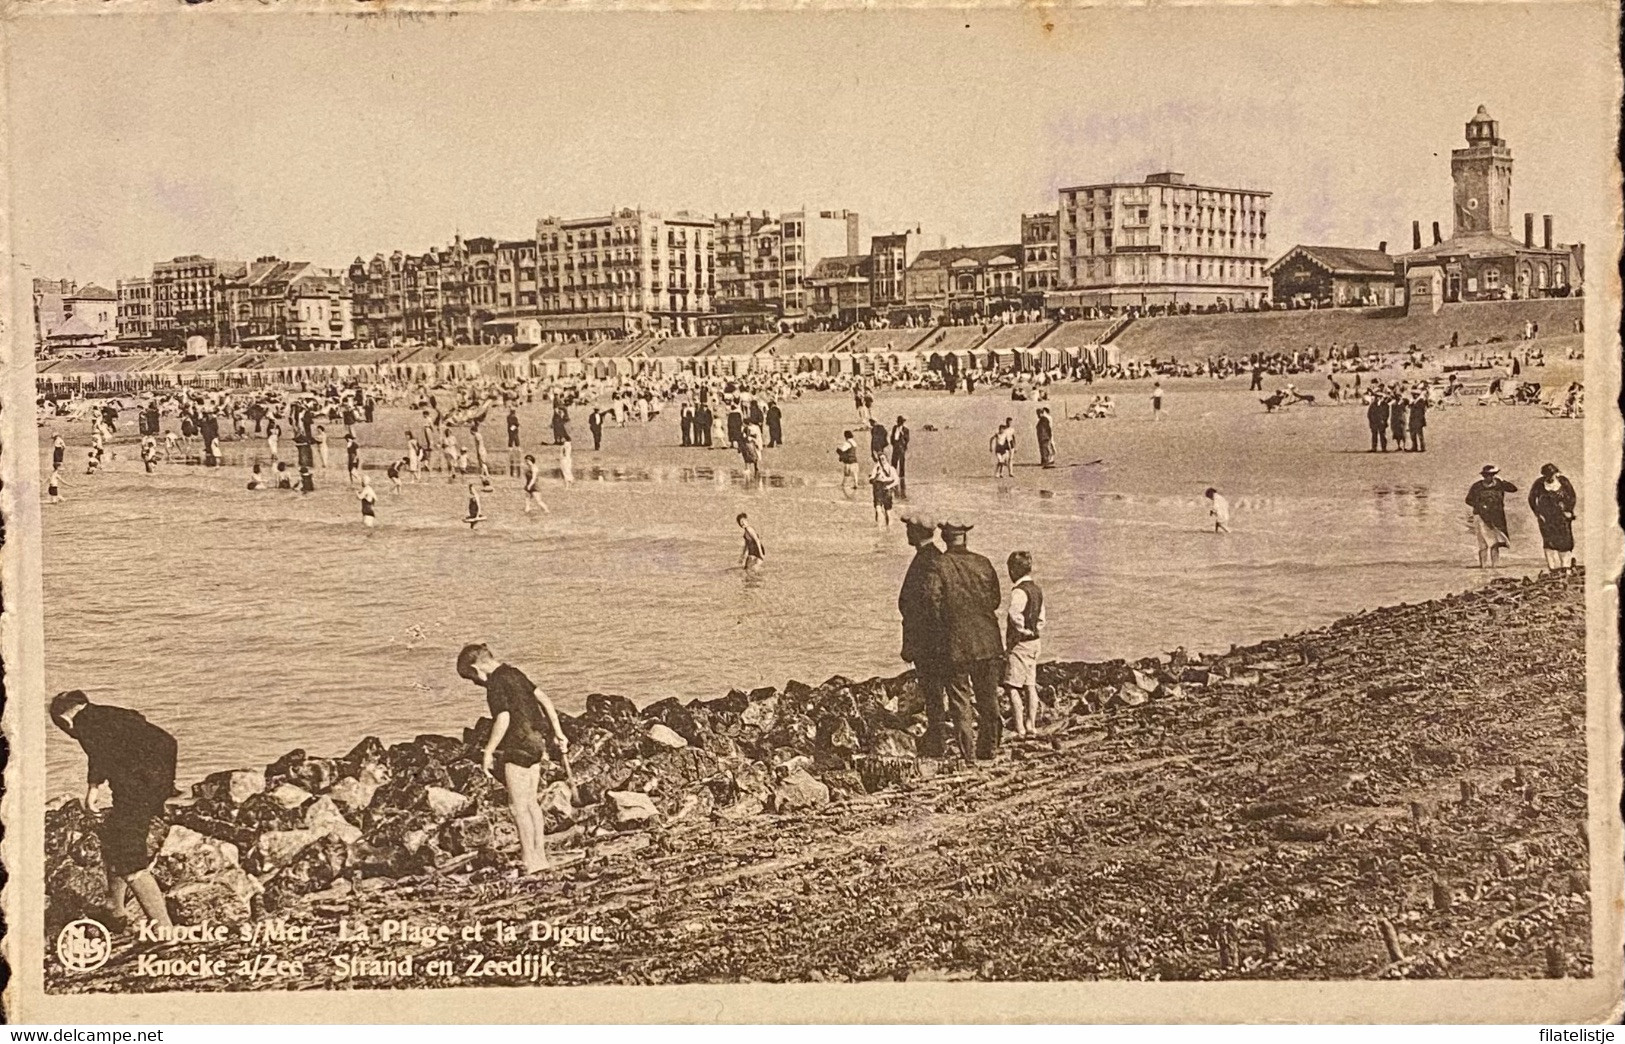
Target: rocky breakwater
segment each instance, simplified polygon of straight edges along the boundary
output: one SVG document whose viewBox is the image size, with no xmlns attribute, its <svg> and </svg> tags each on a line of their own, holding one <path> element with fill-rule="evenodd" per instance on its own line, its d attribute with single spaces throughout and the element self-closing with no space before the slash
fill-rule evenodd
<svg viewBox="0 0 1625 1044">
<path fill-rule="evenodd" d="M 171 802 L 152 842 L 159 852 L 153 867 L 177 923 L 236 923 L 362 890 L 454 869 L 468 871 L 512 865 L 518 841 L 504 788 L 480 768 L 480 752 L 491 722 L 482 718 L 459 737 L 426 735 L 391 745 L 369 736 L 341 757 L 314 756 L 298 748 L 263 766 L 215 773 L 192 786 L 190 795 Z M 926 724 L 922 695 L 911 671 L 895 677 L 855 681 L 838 675 L 815 687 L 796 682 L 705 700 L 666 699 L 641 707 L 621 695 L 591 694 L 581 715 L 560 715 L 570 746 L 570 770 L 557 766 L 538 796 L 548 815 L 550 850 L 592 849 L 636 833 L 655 843 L 664 833 L 769 814 L 789 815 L 898 786 L 936 772 L 937 764 L 916 755 Z M 1082 715 L 1116 705 L 1134 706 L 1230 671 L 1224 659 L 1209 663 L 1176 656 L 1168 660 L 1044 665 L 1045 702 Z M 53 932 L 72 919 L 106 913 L 107 891 L 95 821 L 77 798 L 53 803 L 46 817 L 47 930 Z"/>
</svg>

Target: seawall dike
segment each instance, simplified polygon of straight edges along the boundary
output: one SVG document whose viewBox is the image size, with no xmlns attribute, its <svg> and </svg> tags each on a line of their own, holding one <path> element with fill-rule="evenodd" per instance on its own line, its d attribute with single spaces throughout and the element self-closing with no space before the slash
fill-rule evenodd
<svg viewBox="0 0 1625 1044">
<path fill-rule="evenodd" d="M 1587 976 L 1591 970 L 1586 803 L 1584 581 L 1582 572 L 1501 581 L 1439 601 L 1367 611 L 1318 629 L 1217 655 L 1042 666 L 1046 735 L 973 772 L 915 758 L 924 713 L 913 677 L 828 682 L 639 707 L 621 697 L 596 695 L 567 723 L 575 785 L 558 780 L 543 793 L 561 868 L 516 880 L 516 842 L 503 791 L 478 766 L 479 724 L 460 737 L 426 736 L 389 747 L 370 737 L 341 759 L 292 752 L 263 768 L 211 775 L 173 808 L 156 869 L 177 921 L 233 925 L 230 939 L 205 950 L 235 967 L 266 960 L 263 974 L 172 979 L 137 971 L 155 944 L 121 936 L 107 966 L 76 975 L 47 958 L 47 988 L 68 991 L 743 981 L 1153 979 Z M 61 926 L 106 901 L 99 846 L 77 799 L 47 811 L 47 952 Z M 469 941 L 466 925 L 521 925 L 515 939 Z M 201 947 L 172 943 L 163 958 L 193 956 Z"/>
</svg>

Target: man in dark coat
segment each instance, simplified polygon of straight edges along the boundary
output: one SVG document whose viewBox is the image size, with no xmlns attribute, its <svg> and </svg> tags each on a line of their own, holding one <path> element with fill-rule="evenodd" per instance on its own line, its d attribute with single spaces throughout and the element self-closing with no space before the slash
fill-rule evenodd
<svg viewBox="0 0 1625 1044">
<path fill-rule="evenodd" d="M 1498 478 L 1498 469 L 1493 465 L 1486 465 L 1481 471 L 1481 478 L 1470 487 L 1465 500 L 1472 510 L 1472 523 L 1478 543 L 1478 562 L 1480 568 L 1498 566 L 1500 549 L 1509 546 L 1508 529 L 1504 504 L 1504 494 L 1518 491 L 1516 485 Z"/>
<path fill-rule="evenodd" d="M 998 576 L 990 560 L 967 549 L 966 540 L 971 525 L 956 521 L 945 521 L 940 525 L 946 548 L 927 583 L 928 595 L 934 616 L 941 622 L 948 661 L 947 698 L 962 758 L 990 760 L 999 744 L 1002 725 L 998 696 L 1001 663 L 1004 651 L 998 618 L 1002 594 Z"/>
<path fill-rule="evenodd" d="M 899 415 L 890 433 L 891 461 L 898 477 L 897 496 L 906 499 L 906 462 L 910 439 L 910 431 L 903 416 Z"/>
<path fill-rule="evenodd" d="M 1369 392 L 1370 398 L 1367 408 L 1367 417 L 1371 438 L 1370 452 L 1376 452 L 1380 449 L 1385 452 L 1387 448 L 1387 434 L 1389 418 L 1389 404 L 1385 395 L 1380 389 L 1374 388 Z"/>
<path fill-rule="evenodd" d="M 883 423 L 876 419 L 871 417 L 869 434 L 871 458 L 877 460 L 887 453 L 890 442 L 887 430 Z"/>
<path fill-rule="evenodd" d="M 1412 394 L 1408 407 L 1408 429 L 1412 451 L 1425 452 L 1425 437 L 1426 417 L 1428 409 L 1428 398 L 1425 390 L 1417 389 Z"/>
<path fill-rule="evenodd" d="M 681 404 L 679 413 L 680 425 L 681 446 L 690 447 L 694 444 L 693 435 L 694 419 L 695 415 L 693 405 L 686 400 Z"/>
<path fill-rule="evenodd" d="M 903 515 L 908 542 L 917 550 L 900 587 L 897 606 L 902 617 L 902 660 L 914 663 L 926 710 L 927 728 L 920 742 L 920 755 L 927 757 L 942 757 L 947 717 L 945 688 L 948 668 L 942 628 L 929 599 L 929 583 L 942 553 L 934 541 L 936 522 L 918 514 Z"/>
<path fill-rule="evenodd" d="M 766 409 L 765 418 L 769 447 L 778 447 L 783 445 L 782 410 L 776 401 L 771 401 Z"/>
<path fill-rule="evenodd" d="M 165 802 L 174 794 L 177 748 L 174 738 L 133 710 L 90 703 L 84 692 L 71 689 L 52 698 L 50 717 L 63 732 L 77 740 L 88 759 L 87 787 L 84 803 L 87 812 L 94 812 L 96 794 L 105 782 L 112 792 L 112 804 L 97 828 L 108 876 L 112 927 L 122 928 L 127 920 L 123 910 L 129 893 L 133 892 L 143 911 L 156 926 L 169 926 L 170 921 L 163 894 L 149 870 L 157 849 L 152 844 L 153 825 L 163 814 Z"/>
</svg>

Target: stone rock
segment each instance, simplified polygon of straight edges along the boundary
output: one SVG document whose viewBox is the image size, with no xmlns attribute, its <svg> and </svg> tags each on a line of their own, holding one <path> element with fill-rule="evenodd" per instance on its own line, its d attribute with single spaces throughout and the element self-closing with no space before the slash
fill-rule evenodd
<svg viewBox="0 0 1625 1044">
<path fill-rule="evenodd" d="M 555 781 L 542 788 L 538 795 L 538 804 L 547 815 L 555 819 L 567 822 L 574 820 L 575 812 L 570 785 L 563 781 Z"/>
<path fill-rule="evenodd" d="M 266 904 L 275 910 L 284 907 L 287 899 L 325 889 L 342 876 L 350 863 L 349 844 L 335 836 L 328 834 L 305 847 L 279 871 L 266 887 Z"/>
<path fill-rule="evenodd" d="M 465 795 L 443 787 L 430 786 L 424 789 L 424 802 L 426 807 L 438 817 L 443 819 L 458 815 L 468 808 L 472 803 L 471 799 Z"/>
<path fill-rule="evenodd" d="M 385 760 L 386 749 L 379 738 L 375 736 L 367 736 L 340 760 L 357 769 L 366 764 L 383 764 Z"/>
<path fill-rule="evenodd" d="M 288 783 L 312 793 L 322 793 L 347 771 L 345 764 L 335 759 L 310 757 L 303 749 L 294 749 L 266 767 L 265 774 L 268 788 L 283 783 Z"/>
<path fill-rule="evenodd" d="M 732 822 L 738 822 L 761 814 L 765 809 L 765 804 L 760 798 L 752 797 L 744 797 L 728 805 L 717 808 L 714 814 L 723 819 Z"/>
<path fill-rule="evenodd" d="M 308 829 L 315 830 L 325 836 L 335 836 L 349 844 L 360 840 L 362 833 L 359 827 L 350 822 L 330 795 L 324 795 L 311 802 L 304 812 L 304 826 Z"/>
<path fill-rule="evenodd" d="M 765 730 L 770 729 L 777 717 L 779 705 L 779 695 L 775 690 L 767 689 L 765 695 L 757 700 L 755 694 L 764 690 L 756 690 L 751 694 L 752 698 L 746 707 L 741 711 L 739 716 L 742 724 L 754 726 Z"/>
<path fill-rule="evenodd" d="M 233 817 L 234 822 L 257 833 L 269 830 L 285 830 L 297 828 L 302 820 L 301 814 L 297 809 L 288 807 L 267 793 L 260 793 L 251 796 L 244 802 Z"/>
<path fill-rule="evenodd" d="M 170 917 L 177 924 L 197 925 L 206 921 L 213 924 L 237 924 L 248 920 L 251 915 L 250 905 L 229 886 L 219 881 L 209 880 L 181 885 L 168 893 L 166 897 Z"/>
<path fill-rule="evenodd" d="M 805 769 L 798 766 L 772 788 L 772 808 L 776 813 L 780 813 L 823 806 L 830 801 L 830 790 L 828 786 L 808 773 Z"/>
<path fill-rule="evenodd" d="M 236 844 L 210 837 L 180 824 L 176 824 L 169 827 L 152 867 L 152 871 L 161 888 L 168 890 L 181 885 L 213 878 L 228 869 L 238 867 L 240 863 L 240 851 Z"/>
<path fill-rule="evenodd" d="M 816 739 L 817 747 L 821 750 L 848 754 L 858 751 L 861 747 L 861 742 L 850 718 L 842 716 L 827 718 L 820 723 Z"/>
<path fill-rule="evenodd" d="M 907 758 L 917 756 L 917 742 L 914 736 L 902 730 L 882 728 L 874 730 L 870 735 L 867 746 L 867 752 L 872 755 L 885 758 Z"/>
<path fill-rule="evenodd" d="M 763 739 L 773 747 L 787 747 L 810 753 L 816 744 L 817 734 L 817 726 L 811 718 L 803 714 L 795 713 L 779 717 L 772 729 Z"/>
<path fill-rule="evenodd" d="M 750 696 L 738 689 L 731 689 L 727 695 L 712 700 L 694 701 L 690 704 L 690 709 L 702 709 L 711 715 L 723 718 L 736 718 L 749 706 Z"/>
<path fill-rule="evenodd" d="M 264 771 L 249 769 L 221 771 L 210 775 L 193 787 L 193 794 L 198 800 L 217 804 L 240 805 L 252 796 L 265 791 L 266 783 Z"/>
<path fill-rule="evenodd" d="M 625 723 L 636 719 L 638 715 L 637 705 L 627 697 L 597 693 L 588 694 L 583 718 L 601 726 L 613 728 L 619 723 Z"/>
<path fill-rule="evenodd" d="M 660 813 L 649 795 L 636 791 L 611 791 L 606 796 L 609 811 L 612 817 L 613 825 L 618 829 L 636 829 L 650 824 L 660 819 Z"/>
<path fill-rule="evenodd" d="M 452 855 L 459 855 L 491 848 L 494 838 L 494 832 L 491 819 L 482 813 L 449 820 L 441 826 L 438 836 L 440 847 Z"/>
<path fill-rule="evenodd" d="M 688 746 L 688 740 L 666 725 L 657 722 L 651 725 L 645 735 L 647 740 L 656 748 L 679 749 Z"/>
<path fill-rule="evenodd" d="M 325 796 L 333 801 L 340 809 L 354 813 L 367 808 L 371 803 L 376 792 L 379 788 L 379 784 L 365 781 L 358 777 L 347 777 L 337 782 Z"/>
<path fill-rule="evenodd" d="M 230 820 L 211 815 L 196 807 L 177 807 L 172 810 L 173 820 L 205 836 L 234 844 L 240 852 L 252 846 L 258 835 L 256 830 Z"/>
<path fill-rule="evenodd" d="M 697 743 L 702 735 L 697 714 L 681 703 L 674 697 L 668 697 L 651 704 L 642 710 L 641 715 L 644 720 L 663 724 L 689 743 Z"/>
<path fill-rule="evenodd" d="M 247 863 L 251 871 L 262 874 L 286 865 L 305 848 L 317 841 L 322 835 L 313 830 L 301 828 L 292 830 L 274 830 L 263 833 L 248 854 Z"/>
<path fill-rule="evenodd" d="M 46 926 L 49 931 L 55 931 L 68 922 L 85 916 L 96 917 L 104 915 L 108 907 L 109 897 L 105 870 L 97 870 L 77 863 L 69 862 L 60 865 L 47 879 L 47 895 Z"/>
<path fill-rule="evenodd" d="M 278 784 L 268 792 L 269 796 L 284 808 L 291 809 L 300 809 L 313 798 L 312 793 L 291 783 L 284 782 Z"/>
</svg>

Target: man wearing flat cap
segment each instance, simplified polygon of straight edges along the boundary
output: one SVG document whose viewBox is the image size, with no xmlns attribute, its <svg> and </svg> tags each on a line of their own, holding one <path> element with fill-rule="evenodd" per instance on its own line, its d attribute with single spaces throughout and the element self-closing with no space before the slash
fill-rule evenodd
<svg viewBox="0 0 1625 1044">
<path fill-rule="evenodd" d="M 936 617 L 941 623 L 948 664 L 946 691 L 949 710 L 961 755 L 966 761 L 991 759 L 999 743 L 1002 726 L 998 697 L 1000 670 L 1004 651 L 998 618 L 1002 592 L 995 568 L 988 558 L 967 550 L 966 541 L 971 524 L 952 518 L 940 522 L 946 549 L 938 559 L 927 584 L 928 600 Z"/>
<path fill-rule="evenodd" d="M 942 627 L 928 598 L 928 582 L 942 553 L 935 542 L 937 522 L 917 509 L 902 515 L 908 541 L 917 551 L 903 579 L 898 599 L 898 608 L 902 616 L 902 660 L 914 664 L 923 696 L 927 718 L 927 730 L 920 743 L 921 756 L 937 758 L 943 754 L 947 715 L 945 688 L 947 673 L 947 659 Z"/>
</svg>

